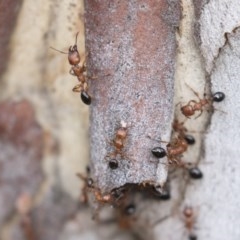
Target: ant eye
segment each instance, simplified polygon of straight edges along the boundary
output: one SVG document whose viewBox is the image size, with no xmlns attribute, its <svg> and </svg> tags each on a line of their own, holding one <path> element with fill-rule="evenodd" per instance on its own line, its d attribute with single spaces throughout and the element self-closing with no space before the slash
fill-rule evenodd
<svg viewBox="0 0 240 240">
<path fill-rule="evenodd" d="M 220 102 L 224 100 L 225 96 L 226 95 L 222 92 L 216 92 L 213 96 L 213 101 L 218 102 Z"/>
<path fill-rule="evenodd" d="M 166 152 L 164 148 L 160 147 L 156 147 L 151 150 L 151 151 L 154 156 L 158 158 L 162 158 L 166 156 Z"/>
<path fill-rule="evenodd" d="M 82 91 L 81 94 L 81 98 L 82 102 L 86 104 L 86 105 L 90 105 L 91 103 L 91 98 L 86 91 Z"/>
<path fill-rule="evenodd" d="M 195 138 L 191 135 L 185 135 L 184 138 L 189 145 L 191 145 L 195 144 Z"/>
<path fill-rule="evenodd" d="M 200 179 L 204 176 L 203 175 L 199 168 L 195 167 L 189 169 L 189 174 L 192 179 Z"/>
</svg>

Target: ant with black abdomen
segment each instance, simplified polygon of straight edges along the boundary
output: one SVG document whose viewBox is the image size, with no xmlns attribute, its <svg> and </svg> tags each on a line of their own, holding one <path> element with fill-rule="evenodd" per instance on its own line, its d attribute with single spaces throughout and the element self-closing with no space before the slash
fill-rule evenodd
<svg viewBox="0 0 240 240">
<path fill-rule="evenodd" d="M 179 136 L 175 138 L 169 143 L 167 143 L 166 147 L 166 151 L 164 148 L 160 147 L 156 147 L 151 150 L 152 154 L 157 158 L 163 158 L 163 157 L 167 156 L 168 161 L 169 165 L 173 165 L 181 166 L 184 164 L 181 159 L 183 153 L 186 152 L 186 151 L 188 147 L 187 141 Z M 166 142 L 162 141 L 160 142 L 164 142 L 164 143 Z"/>
<path fill-rule="evenodd" d="M 186 105 L 182 106 L 181 107 L 180 109 L 182 113 L 185 117 L 189 118 L 195 114 L 195 112 L 200 111 L 199 115 L 196 118 L 200 117 L 202 115 L 203 109 L 205 106 L 209 105 L 209 106 L 211 105 L 213 101 L 218 102 L 224 101 L 225 95 L 223 92 L 216 92 L 213 96 L 212 98 L 206 98 L 206 94 L 205 93 L 203 98 L 200 98 L 199 94 L 195 91 L 188 85 L 186 84 L 192 91 L 199 101 L 194 100 L 190 100 Z"/>
<path fill-rule="evenodd" d="M 197 240 L 197 236 L 193 233 L 194 226 L 196 222 L 196 214 L 194 212 L 193 208 L 189 206 L 186 206 L 183 211 L 183 214 L 185 227 L 188 231 L 189 235 L 189 240 Z"/>
<path fill-rule="evenodd" d="M 88 93 L 87 73 L 86 65 L 86 61 L 84 60 L 82 64 L 80 66 L 81 59 L 80 55 L 78 51 L 77 44 L 77 39 L 79 32 L 76 35 L 75 44 L 72 46 L 70 46 L 68 52 L 64 52 L 59 50 L 52 47 L 49 47 L 52 49 L 59 52 L 64 54 L 68 54 L 68 59 L 69 63 L 71 66 L 71 68 L 69 72 L 71 75 L 76 76 L 79 82 L 72 90 L 75 92 L 79 92 L 81 93 L 80 95 L 81 99 L 86 105 L 90 105 L 91 103 L 91 97 Z"/>
<path fill-rule="evenodd" d="M 115 169 L 118 168 L 118 162 L 115 158 L 119 155 L 122 158 L 129 158 L 127 157 L 126 157 L 124 152 L 123 149 L 125 146 L 125 144 L 127 137 L 128 132 L 127 123 L 123 121 L 121 121 L 121 125 L 120 128 L 118 128 L 115 134 L 115 138 L 109 143 L 114 147 L 114 151 L 106 156 L 106 158 L 110 158 L 111 159 L 109 162 L 109 166 L 111 169 Z M 113 158 L 115 159 L 112 159 Z"/>
</svg>

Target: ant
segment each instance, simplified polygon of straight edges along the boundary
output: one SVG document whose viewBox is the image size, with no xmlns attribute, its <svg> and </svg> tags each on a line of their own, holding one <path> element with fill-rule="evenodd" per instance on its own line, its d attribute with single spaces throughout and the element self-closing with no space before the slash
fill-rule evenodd
<svg viewBox="0 0 240 240">
<path fill-rule="evenodd" d="M 116 197 L 115 194 L 116 196 L 115 192 L 113 192 L 109 194 L 103 194 L 102 195 L 101 190 L 94 186 L 94 182 L 92 178 L 87 177 L 80 173 L 75 174 L 82 180 L 84 181 L 84 185 L 82 189 L 83 196 L 81 202 L 86 203 L 88 203 L 88 194 L 87 196 L 88 191 L 92 192 L 94 196 L 97 201 L 98 202 L 102 204 L 107 203 L 112 203 Z"/>
<path fill-rule="evenodd" d="M 121 125 L 120 128 L 118 128 L 115 134 L 115 137 L 110 144 L 114 146 L 113 147 L 116 149 L 114 151 L 106 156 L 106 158 L 116 158 L 118 154 L 122 158 L 126 157 L 123 151 L 124 146 L 127 138 L 127 123 L 123 121 L 121 121 Z M 118 163 L 116 159 L 113 159 L 109 161 L 109 166 L 111 169 L 115 169 L 118 168 Z"/>
<path fill-rule="evenodd" d="M 125 204 L 118 209 L 118 216 L 117 218 L 119 227 L 122 229 L 131 229 L 134 223 L 137 219 L 136 214 L 136 205 L 133 203 L 128 203 L 130 204 Z"/>
<path fill-rule="evenodd" d="M 80 173 L 75 174 L 84 182 L 84 184 L 82 188 L 82 195 L 81 202 L 84 203 L 88 203 L 88 197 L 87 193 L 89 189 L 90 190 L 94 189 L 94 183 L 92 178 L 87 177 Z"/>
<path fill-rule="evenodd" d="M 121 206 L 122 203 L 125 196 L 126 190 L 124 187 L 119 187 L 121 188 L 112 189 L 110 193 L 104 193 L 106 194 L 101 193 L 100 189 L 96 188 L 93 189 L 93 192 L 94 196 L 98 203 L 103 204 L 109 204 L 113 206 L 113 207 L 117 207 Z"/>
<path fill-rule="evenodd" d="M 76 76 L 79 82 L 72 90 L 75 92 L 80 92 L 81 99 L 86 105 L 90 105 L 91 103 L 91 97 L 88 93 L 87 73 L 86 65 L 85 60 L 83 62 L 80 66 L 81 59 L 80 55 L 78 51 L 77 44 L 77 39 L 79 32 L 76 35 L 75 44 L 72 46 L 70 46 L 68 52 L 64 52 L 56 49 L 52 47 L 50 48 L 52 49 L 59 52 L 64 54 L 68 54 L 68 59 L 69 63 L 71 66 L 71 68 L 69 72 L 71 75 Z"/>
<path fill-rule="evenodd" d="M 172 163 L 176 163 L 177 165 L 182 164 L 181 159 L 180 159 L 183 153 L 187 151 L 188 146 L 187 141 L 179 136 L 175 138 L 174 138 L 172 142 L 168 143 L 166 147 L 167 149 L 167 155 L 170 164 Z"/>
<path fill-rule="evenodd" d="M 176 118 L 176 121 L 175 119 L 172 125 L 174 131 L 178 133 L 180 137 L 185 139 L 186 142 L 190 145 L 196 144 L 195 143 L 195 139 L 192 135 L 186 134 L 188 131 L 186 127 L 184 127 L 184 122 L 179 122 Z"/>
<path fill-rule="evenodd" d="M 168 162 L 170 165 L 175 164 L 182 167 L 183 163 L 181 160 L 181 157 L 183 153 L 187 150 L 188 146 L 187 141 L 179 136 L 175 138 L 174 138 L 172 142 L 168 143 L 166 146 L 167 152 L 164 148 L 160 147 L 156 147 L 151 150 L 152 153 L 155 157 L 160 158 L 167 156 L 168 160 Z M 161 142 L 163 142 L 162 140 Z"/>
<path fill-rule="evenodd" d="M 185 221 L 185 226 L 189 233 L 189 240 L 197 240 L 197 236 L 193 233 L 194 226 L 196 222 L 196 217 L 194 213 L 193 208 L 189 206 L 186 206 L 183 211 L 184 223 Z"/>
<path fill-rule="evenodd" d="M 201 99 L 198 93 L 192 89 L 189 85 L 186 84 L 192 91 L 199 101 L 194 100 L 190 100 L 187 104 L 181 107 L 180 109 L 182 113 L 185 117 L 189 118 L 194 115 L 196 111 L 200 111 L 199 115 L 195 118 L 195 119 L 201 116 L 203 111 L 203 108 L 208 105 L 210 105 L 213 101 L 218 102 L 222 101 L 225 97 L 225 94 L 221 92 L 218 92 L 213 95 L 212 99 L 206 98 L 206 94 L 203 95 L 205 96 Z"/>
</svg>

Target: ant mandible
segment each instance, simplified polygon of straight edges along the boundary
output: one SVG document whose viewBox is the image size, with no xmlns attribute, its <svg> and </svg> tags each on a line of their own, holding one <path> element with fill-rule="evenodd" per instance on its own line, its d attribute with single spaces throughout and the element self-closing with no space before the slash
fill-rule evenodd
<svg viewBox="0 0 240 240">
<path fill-rule="evenodd" d="M 76 76 L 79 82 L 72 90 L 75 92 L 80 92 L 81 99 L 86 105 L 90 105 L 91 103 L 91 97 L 88 93 L 87 73 L 86 65 L 85 60 L 83 62 L 80 66 L 81 59 L 80 55 L 78 51 L 77 44 L 77 39 L 79 32 L 76 35 L 75 44 L 72 46 L 70 46 L 68 52 L 64 52 L 59 50 L 52 47 L 50 48 L 52 49 L 59 52 L 64 54 L 68 54 L 68 59 L 69 63 L 71 66 L 71 68 L 69 72 L 71 75 Z"/>
</svg>

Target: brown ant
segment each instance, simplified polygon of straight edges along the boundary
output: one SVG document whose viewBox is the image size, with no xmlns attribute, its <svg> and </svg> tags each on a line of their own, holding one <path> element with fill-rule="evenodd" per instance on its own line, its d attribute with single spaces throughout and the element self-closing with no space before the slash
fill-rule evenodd
<svg viewBox="0 0 240 240">
<path fill-rule="evenodd" d="M 118 128 L 115 134 L 115 137 L 110 144 L 113 145 L 114 149 L 114 151 L 106 156 L 106 158 L 116 158 L 119 154 L 121 158 L 125 158 L 126 157 L 123 151 L 124 145 L 125 147 L 125 142 L 127 138 L 127 126 L 126 122 L 122 121 L 121 120 L 121 124 L 120 128 Z M 116 159 L 112 159 L 109 163 L 109 167 L 112 169 L 114 169 L 118 168 L 118 163 Z"/>
<path fill-rule="evenodd" d="M 200 111 L 200 113 L 196 118 L 200 117 L 203 111 L 203 107 L 210 104 L 211 102 L 210 100 L 205 97 L 207 95 L 205 94 L 204 93 L 204 98 L 201 99 L 198 93 L 192 89 L 189 85 L 186 84 L 192 91 L 194 94 L 199 100 L 199 102 L 195 100 L 191 100 L 185 105 L 180 108 L 182 114 L 188 118 L 189 118 L 194 115 L 196 111 Z"/>
<path fill-rule="evenodd" d="M 88 203 L 88 191 L 94 189 L 94 183 L 92 178 L 87 177 L 80 173 L 75 174 L 84 182 L 84 184 L 82 188 L 82 193 L 81 202 L 84 203 Z"/>
<path fill-rule="evenodd" d="M 188 131 L 186 127 L 184 125 L 185 122 L 179 122 L 176 118 L 172 124 L 172 127 L 174 131 L 178 133 L 180 136 L 184 137 L 187 131 Z"/>
<path fill-rule="evenodd" d="M 171 142 L 167 144 L 166 149 L 167 147 L 167 156 L 169 160 L 168 160 L 170 164 L 175 163 L 177 165 L 182 165 L 181 157 L 183 153 L 187 151 L 188 146 L 187 141 L 179 136 L 175 138 Z"/>
<path fill-rule="evenodd" d="M 88 192 L 92 192 L 94 196 L 96 201 L 101 204 L 107 204 L 105 203 L 112 204 L 113 204 L 123 197 L 123 189 L 115 189 L 110 192 L 112 193 L 105 194 L 101 193 L 100 189 L 94 186 L 94 182 L 92 178 L 84 176 L 83 174 L 79 173 L 75 174 L 82 180 L 84 181 L 84 185 L 82 189 L 82 194 L 83 194 L 81 203 L 82 202 L 84 203 L 88 203 Z"/>
<path fill-rule="evenodd" d="M 172 141 L 166 145 L 166 151 L 164 148 L 160 147 L 156 147 L 151 150 L 153 155 L 158 158 L 162 158 L 166 156 L 167 156 L 169 165 L 171 165 L 175 164 L 179 166 L 181 166 L 184 164 L 181 159 L 183 153 L 187 150 L 188 146 L 187 141 L 179 136 L 175 138 Z M 163 142 L 165 141 L 160 141 Z"/>
<path fill-rule="evenodd" d="M 181 107 L 180 109 L 182 113 L 185 117 L 189 118 L 194 115 L 196 111 L 200 111 L 199 115 L 196 118 L 200 117 L 203 111 L 203 108 L 208 105 L 212 105 L 211 104 L 213 101 L 218 102 L 224 101 L 225 95 L 223 92 L 217 92 L 214 94 L 213 94 L 212 98 L 206 98 L 206 94 L 203 95 L 205 96 L 201 99 L 198 93 L 191 88 L 188 84 L 186 84 L 192 91 L 199 101 L 194 100 L 190 100 L 187 104 Z"/>
<path fill-rule="evenodd" d="M 64 54 L 68 54 L 68 59 L 69 63 L 71 66 L 71 68 L 69 72 L 71 75 L 76 76 L 79 82 L 72 90 L 75 92 L 80 92 L 81 94 L 81 99 L 86 105 L 90 105 L 91 103 L 91 98 L 89 94 L 88 93 L 87 72 L 85 59 L 81 65 L 79 65 L 81 61 L 81 59 L 80 55 L 78 51 L 77 44 L 77 39 L 79 32 L 76 35 L 75 44 L 72 46 L 70 46 L 68 52 L 64 52 L 56 49 L 52 47 L 50 48 L 52 49 L 59 52 Z"/>
<path fill-rule="evenodd" d="M 189 145 L 193 145 L 195 142 L 195 138 L 191 135 L 187 134 L 188 130 L 187 129 L 184 125 L 185 122 L 179 122 L 176 118 L 176 121 L 175 119 L 172 125 L 173 129 L 180 137 L 185 139 L 185 140 Z"/>
<path fill-rule="evenodd" d="M 185 228 L 188 230 L 189 236 L 189 240 L 197 240 L 197 236 L 193 233 L 194 226 L 196 222 L 196 217 L 194 213 L 193 208 L 189 206 L 186 206 L 183 211 L 183 215 L 185 224 Z"/>
<path fill-rule="evenodd" d="M 119 208 L 117 212 L 118 214 L 117 218 L 119 227 L 122 229 L 126 229 L 124 230 L 131 229 L 133 227 L 134 223 L 137 219 L 136 214 L 136 205 L 133 203 L 128 203 L 130 204 L 125 204 Z"/>
</svg>

